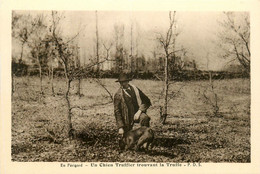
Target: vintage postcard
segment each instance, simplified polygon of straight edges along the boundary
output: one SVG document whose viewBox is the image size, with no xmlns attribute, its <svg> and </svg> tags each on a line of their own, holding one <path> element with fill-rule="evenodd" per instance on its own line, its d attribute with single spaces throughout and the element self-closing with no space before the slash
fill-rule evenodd
<svg viewBox="0 0 260 174">
<path fill-rule="evenodd" d="M 1 52 L 1 165 L 1 173 L 117 173 L 121 172 L 154 173 L 236 173 L 256 173 L 260 171 L 259 145 L 258 90 L 259 84 L 258 80 L 260 25 L 259 1 L 232 1 L 228 2 L 216 1 L 132 1 L 56 1 L 36 2 L 27 0 L 22 2 L 16 1 L 1 1 Z"/>
</svg>

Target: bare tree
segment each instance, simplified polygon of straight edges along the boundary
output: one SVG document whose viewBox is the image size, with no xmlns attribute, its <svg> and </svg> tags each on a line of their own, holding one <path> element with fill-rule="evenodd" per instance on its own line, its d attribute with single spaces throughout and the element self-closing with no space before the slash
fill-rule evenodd
<svg viewBox="0 0 260 174">
<path fill-rule="evenodd" d="M 99 39 L 98 24 L 98 15 L 97 11 L 95 11 L 96 19 L 96 57 L 98 63 L 99 61 Z M 97 64 L 97 75 L 99 78 L 100 65 L 101 64 Z"/>
<path fill-rule="evenodd" d="M 209 70 L 208 74 L 209 72 L 209 77 L 210 93 L 214 96 L 212 97 L 209 96 L 211 95 L 206 93 L 207 90 L 204 90 L 203 95 L 204 98 L 206 103 L 210 105 L 212 107 L 214 116 L 219 116 L 219 101 L 218 96 L 215 90 L 215 87 L 212 80 L 212 74 Z"/>
<path fill-rule="evenodd" d="M 18 59 L 18 67 L 16 66 L 17 67 L 12 66 L 12 96 L 15 90 L 15 81 L 14 77 L 17 72 L 22 73 L 24 70 L 22 64 L 23 64 L 24 48 L 30 36 L 34 30 L 34 26 L 30 24 L 32 24 L 32 19 L 31 15 L 29 15 L 19 14 L 14 11 L 12 13 L 12 37 L 13 39 L 17 39 L 20 44 L 19 44 L 21 47 L 21 51 L 19 56 L 12 55 L 12 64 L 13 66 L 16 62 L 17 57 Z"/>
<path fill-rule="evenodd" d="M 203 93 L 203 96 L 205 100 L 205 103 L 209 104 L 212 108 L 214 116 L 219 116 L 219 108 L 220 110 L 219 103 L 219 98 L 216 91 L 215 92 L 215 88 L 212 78 L 212 74 L 210 70 L 209 72 L 209 54 L 208 52 L 206 56 L 207 62 L 207 68 L 209 76 L 209 80 L 210 90 L 209 90 L 206 88 Z"/>
<path fill-rule="evenodd" d="M 235 12 L 224 12 L 225 18 L 220 24 L 223 30 L 218 34 L 220 40 L 219 41 L 219 45 L 222 49 L 224 53 L 223 56 L 225 58 L 231 58 L 230 62 L 235 61 L 235 60 L 239 62 L 241 64 L 248 74 L 250 74 L 250 58 L 251 54 L 250 47 L 250 22 L 249 13 L 245 12 L 233 13 Z"/>
<path fill-rule="evenodd" d="M 19 59 L 19 62 L 20 64 L 23 60 L 24 49 L 26 42 L 27 44 L 30 37 L 35 30 L 37 26 L 37 24 L 34 20 L 30 14 L 25 15 L 23 14 L 18 14 L 15 12 L 13 12 L 12 15 L 12 37 L 18 39 L 21 44 L 21 51 Z"/>
<path fill-rule="evenodd" d="M 131 72 L 138 72 L 138 67 L 142 66 L 140 64 L 140 57 L 144 56 L 140 54 L 139 49 L 139 45 L 141 38 L 140 30 L 140 26 L 136 20 L 134 23 L 132 22 L 131 30 L 134 30 L 132 31 L 131 32 L 131 50 L 132 48 L 131 53 Z M 134 24 L 136 25 L 133 25 Z M 139 61 L 138 60 L 139 58 Z"/>
<path fill-rule="evenodd" d="M 73 128 L 71 119 L 72 115 L 72 109 L 77 108 L 83 109 L 81 107 L 77 106 L 73 106 L 70 100 L 70 95 L 71 83 L 73 80 L 82 78 L 87 73 L 91 71 L 93 67 L 95 67 L 99 66 L 106 61 L 107 61 L 108 57 L 104 58 L 104 60 L 100 60 L 100 56 L 98 52 L 99 59 L 93 59 L 93 62 L 85 66 L 84 69 L 80 66 L 79 67 L 79 62 L 78 51 L 78 47 L 76 43 L 74 43 L 75 40 L 79 34 L 80 30 L 74 37 L 68 38 L 62 37 L 61 33 L 57 30 L 59 30 L 59 26 L 60 20 L 64 17 L 56 12 L 52 11 L 52 25 L 50 28 L 52 35 L 52 40 L 55 44 L 57 52 L 58 52 L 58 56 L 63 65 L 64 73 L 66 81 L 66 88 L 65 95 L 64 95 L 67 105 L 68 130 L 68 136 L 73 138 L 75 130 Z M 106 89 L 104 85 L 102 83 L 101 86 Z M 107 49 L 109 53 L 109 50 L 111 46 Z"/>
<path fill-rule="evenodd" d="M 95 79 L 93 79 L 96 83 L 104 89 L 109 95 L 113 103 L 113 96 L 109 90 L 107 88 L 104 82 L 99 78 L 100 76 L 100 63 L 101 65 L 100 60 L 101 56 L 100 55 L 100 40 L 99 36 L 98 19 L 98 15 L 97 11 L 95 12 L 96 18 L 96 57 L 97 73 L 96 71 L 97 75 L 97 78 Z M 109 61 L 110 50 L 113 44 L 111 43 L 108 45 L 106 45 L 103 41 L 103 46 L 106 52 L 104 57 L 104 61 L 103 63 L 105 63 L 107 61 Z"/>
<path fill-rule="evenodd" d="M 139 43 L 141 39 L 141 35 L 140 32 L 141 32 L 140 29 L 141 31 L 140 26 L 138 22 L 135 22 L 136 33 L 135 40 L 135 57 L 138 57 L 139 55 Z"/>
<path fill-rule="evenodd" d="M 133 22 L 131 21 L 130 36 L 130 63 L 131 61 L 130 65 L 131 67 L 130 66 L 131 72 L 132 74 L 133 70 L 134 59 L 133 54 Z"/>
<path fill-rule="evenodd" d="M 28 42 L 30 49 L 31 47 L 31 52 L 32 58 L 36 59 L 37 65 L 38 65 L 40 81 L 40 90 L 41 94 L 43 94 L 42 77 L 42 70 L 43 66 L 47 64 L 47 53 L 45 45 L 46 44 L 46 40 L 44 40 L 46 36 L 46 32 L 47 28 L 46 24 L 44 22 L 45 17 L 43 14 L 39 14 L 33 19 L 31 25 L 34 26 L 34 30 L 31 34 L 31 36 Z"/>
<path fill-rule="evenodd" d="M 12 14 L 12 37 L 14 38 L 16 37 L 15 28 L 17 28 L 17 24 L 21 17 L 21 15 L 17 15 L 14 11 Z M 14 76 L 15 76 L 13 64 L 15 62 L 14 58 L 15 59 L 13 55 L 12 56 L 12 68 L 11 72 L 12 72 L 11 76 L 12 86 L 12 98 L 15 90 L 15 85 Z M 23 46 L 22 49 L 23 51 Z"/>
<path fill-rule="evenodd" d="M 176 18 L 176 12 L 172 13 L 170 10 L 169 15 L 169 24 L 170 24 L 165 36 L 164 36 L 160 33 L 158 33 L 158 35 L 157 39 L 162 47 L 164 51 L 165 64 L 164 69 L 164 102 L 163 113 L 161 117 L 160 122 L 163 124 L 165 124 L 166 119 L 167 115 L 168 99 L 167 100 L 168 96 L 169 80 L 169 71 L 168 73 L 169 65 L 169 57 L 176 53 L 175 48 L 175 44 L 176 38 L 178 35 L 178 33 L 176 31 L 176 21 L 175 16 Z"/>
<path fill-rule="evenodd" d="M 53 84 L 54 76 L 54 65 L 57 60 L 58 54 L 56 48 L 55 50 L 55 46 L 51 39 L 50 37 L 50 39 L 46 38 L 48 41 L 48 57 L 47 55 L 48 59 L 48 63 L 47 63 L 49 70 L 49 76 L 50 84 L 51 88 L 52 96 L 55 96 L 54 83 Z"/>
<path fill-rule="evenodd" d="M 123 67 L 124 59 L 124 26 L 123 24 L 119 25 L 120 24 L 115 24 L 114 27 L 114 33 L 115 47 L 116 49 L 115 56 L 116 72 L 118 72 L 122 71 Z"/>
<path fill-rule="evenodd" d="M 51 78 L 50 76 L 51 82 L 51 86 L 52 96 L 55 96 L 54 85 L 53 81 L 54 79 L 54 64 L 53 66 L 54 62 L 54 59 L 52 58 L 50 67 L 51 75 L 50 73 Z"/>
<path fill-rule="evenodd" d="M 71 38 L 67 39 L 67 41 L 64 41 L 64 40 L 58 30 L 59 30 L 58 26 L 59 26 L 60 21 L 63 17 L 64 16 L 58 14 L 58 12 L 52 11 L 52 24 L 50 28 L 50 30 L 52 33 L 52 39 L 55 44 L 60 59 L 63 65 L 66 82 L 66 91 L 64 96 L 67 104 L 67 108 L 68 128 L 68 136 L 70 137 L 74 136 L 74 130 L 72 127 L 71 117 L 72 115 L 72 108 L 69 95 L 72 81 L 78 73 L 79 72 L 75 70 L 73 59 L 73 45 L 70 43 L 78 36 L 79 32 L 74 36 Z"/>
<path fill-rule="evenodd" d="M 76 46 L 75 51 L 76 53 L 74 63 L 76 64 L 74 65 L 77 70 L 81 70 L 81 64 L 79 54 L 79 48 L 77 43 Z M 82 76 L 80 75 L 77 76 L 78 84 L 77 92 L 76 94 L 80 97 L 84 95 L 81 93 L 81 82 Z"/>
<path fill-rule="evenodd" d="M 103 43 L 103 47 L 104 47 L 106 52 L 105 59 L 109 60 L 110 56 L 110 49 L 112 48 L 113 44 L 114 43 L 109 42 L 111 43 L 105 44 L 107 43 Z M 111 61 L 112 61 L 112 60 L 111 59 Z"/>
</svg>

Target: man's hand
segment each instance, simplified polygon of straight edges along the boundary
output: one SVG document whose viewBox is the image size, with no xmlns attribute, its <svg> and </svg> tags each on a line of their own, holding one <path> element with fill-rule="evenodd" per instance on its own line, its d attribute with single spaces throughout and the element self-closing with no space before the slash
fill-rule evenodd
<svg viewBox="0 0 260 174">
<path fill-rule="evenodd" d="M 122 134 L 123 136 L 124 132 L 123 128 L 120 128 L 118 132 L 121 136 Z"/>
<path fill-rule="evenodd" d="M 138 110 L 134 116 L 134 121 L 138 121 L 140 116 L 142 112 L 141 110 Z"/>
</svg>

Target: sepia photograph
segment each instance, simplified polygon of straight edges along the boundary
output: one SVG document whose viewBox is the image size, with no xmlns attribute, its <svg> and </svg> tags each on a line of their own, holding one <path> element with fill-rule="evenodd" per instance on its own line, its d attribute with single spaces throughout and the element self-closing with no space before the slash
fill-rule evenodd
<svg viewBox="0 0 260 174">
<path fill-rule="evenodd" d="M 251 163 L 251 46 L 250 42 L 251 16 L 250 11 L 189 11 L 167 10 L 162 11 L 106 10 L 11 10 L 11 76 L 11 162 L 138 162 L 191 163 Z"/>
</svg>

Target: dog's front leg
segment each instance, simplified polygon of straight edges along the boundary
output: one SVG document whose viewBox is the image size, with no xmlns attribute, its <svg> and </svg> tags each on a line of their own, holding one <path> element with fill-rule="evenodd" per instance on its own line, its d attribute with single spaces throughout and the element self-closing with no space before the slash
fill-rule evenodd
<svg viewBox="0 0 260 174">
<path fill-rule="evenodd" d="M 135 143 L 134 144 L 134 139 L 132 137 L 128 137 L 126 140 L 126 144 L 125 149 L 126 150 L 133 148 L 133 147 Z"/>
<path fill-rule="evenodd" d="M 147 137 L 144 135 L 142 135 L 139 139 L 135 148 L 136 151 L 138 151 L 142 145 L 145 145 L 143 144 L 147 142 Z"/>
</svg>

